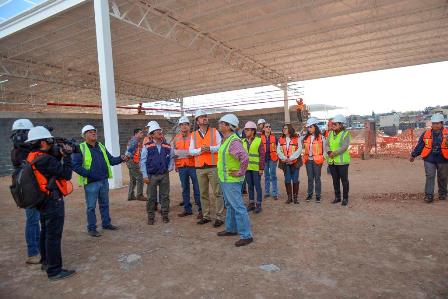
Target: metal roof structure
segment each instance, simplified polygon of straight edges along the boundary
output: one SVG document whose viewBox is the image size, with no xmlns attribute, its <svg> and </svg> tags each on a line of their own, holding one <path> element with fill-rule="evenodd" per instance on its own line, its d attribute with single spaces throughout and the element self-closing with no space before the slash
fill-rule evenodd
<svg viewBox="0 0 448 299">
<path fill-rule="evenodd" d="M 277 85 L 297 81 L 448 60 L 448 0 L 238 0 L 110 0 L 109 9 L 117 105 L 126 105 L 158 100 L 178 101 L 182 97 L 267 85 Z M 77 0 L 50 0 L 24 13 L 0 24 L 0 81 L 1 109 L 19 110 L 54 102 L 61 103 L 100 104 L 98 61 L 93 1 Z M 40 106 L 43 110 L 51 107 Z"/>
</svg>

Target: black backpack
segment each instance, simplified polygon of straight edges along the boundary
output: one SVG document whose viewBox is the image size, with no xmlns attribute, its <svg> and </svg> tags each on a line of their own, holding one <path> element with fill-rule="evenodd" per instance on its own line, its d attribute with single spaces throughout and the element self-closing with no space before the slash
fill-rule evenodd
<svg viewBox="0 0 448 299">
<path fill-rule="evenodd" d="M 10 186 L 10 190 L 14 200 L 19 208 L 34 208 L 40 205 L 46 198 L 47 194 L 41 191 L 38 184 L 37 180 L 32 167 L 35 163 L 44 157 L 43 155 L 37 157 L 31 162 L 24 160 L 21 165 L 19 169 L 12 175 L 12 185 Z"/>
</svg>

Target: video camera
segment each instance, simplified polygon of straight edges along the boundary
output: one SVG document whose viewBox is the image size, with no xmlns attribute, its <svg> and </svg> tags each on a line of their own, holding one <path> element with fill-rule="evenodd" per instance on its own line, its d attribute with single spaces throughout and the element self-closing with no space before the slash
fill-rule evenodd
<svg viewBox="0 0 448 299">
<path fill-rule="evenodd" d="M 60 152 L 61 149 L 63 149 L 63 145 L 67 145 L 71 147 L 72 149 L 73 150 L 69 153 L 81 153 L 79 145 L 75 138 L 70 139 L 70 140 L 63 137 L 54 137 L 54 144 L 50 152 L 50 154 L 56 157 L 57 158 L 62 158 L 62 156 Z M 46 125 L 43 126 L 46 128 L 51 132 L 55 129 L 54 128 Z"/>
</svg>

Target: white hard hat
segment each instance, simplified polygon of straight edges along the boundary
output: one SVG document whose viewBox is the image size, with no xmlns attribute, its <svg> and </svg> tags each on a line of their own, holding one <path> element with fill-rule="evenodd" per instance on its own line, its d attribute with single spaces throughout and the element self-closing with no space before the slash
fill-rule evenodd
<svg viewBox="0 0 448 299">
<path fill-rule="evenodd" d="M 227 114 L 220 118 L 219 122 L 224 122 L 228 123 L 233 126 L 236 127 L 238 127 L 239 123 L 239 121 L 236 115 L 232 114 Z"/>
<path fill-rule="evenodd" d="M 245 124 L 244 129 L 255 129 L 255 130 L 257 129 L 257 125 L 253 122 L 251 121 L 249 121 Z"/>
<path fill-rule="evenodd" d="M 308 119 L 306 123 L 306 127 L 309 127 L 318 123 L 320 121 L 317 118 L 313 117 L 312 117 Z"/>
<path fill-rule="evenodd" d="M 83 136 L 87 131 L 94 130 L 96 131 L 96 128 L 91 125 L 87 125 L 83 127 L 81 131 L 81 135 Z"/>
<path fill-rule="evenodd" d="M 178 123 L 179 125 L 185 123 L 191 124 L 190 123 L 189 118 L 186 116 L 181 116 L 178 121 Z"/>
<path fill-rule="evenodd" d="M 431 122 L 434 123 L 444 122 L 445 119 L 444 118 L 443 114 L 439 113 L 434 114 L 431 118 Z"/>
<path fill-rule="evenodd" d="M 19 119 L 15 121 L 14 122 L 12 126 L 12 131 L 19 130 L 29 130 L 34 127 L 33 126 L 32 122 L 28 119 Z"/>
<path fill-rule="evenodd" d="M 257 121 L 257 125 L 263 124 L 266 123 L 265 119 L 260 119 Z"/>
<path fill-rule="evenodd" d="M 207 116 L 207 114 L 204 110 L 200 109 L 198 109 L 197 111 L 196 109 L 194 116 L 195 116 L 195 120 L 196 119 L 201 116 Z"/>
<path fill-rule="evenodd" d="M 150 126 L 152 122 L 153 121 L 149 121 L 146 126 L 146 127 L 150 127 Z"/>
<path fill-rule="evenodd" d="M 148 132 L 151 133 L 157 130 L 162 130 L 159 124 L 157 123 L 159 122 L 154 121 L 153 120 L 149 126 L 149 128 Z"/>
<path fill-rule="evenodd" d="M 336 123 L 344 123 L 345 125 L 346 121 L 346 117 L 341 114 L 337 114 L 339 115 L 335 115 L 332 119 L 333 122 Z"/>
<path fill-rule="evenodd" d="M 29 132 L 28 133 L 28 139 L 24 142 L 29 142 L 46 139 L 49 138 L 54 138 L 51 134 L 49 130 L 42 126 L 37 126 L 32 128 L 31 128 Z"/>
</svg>

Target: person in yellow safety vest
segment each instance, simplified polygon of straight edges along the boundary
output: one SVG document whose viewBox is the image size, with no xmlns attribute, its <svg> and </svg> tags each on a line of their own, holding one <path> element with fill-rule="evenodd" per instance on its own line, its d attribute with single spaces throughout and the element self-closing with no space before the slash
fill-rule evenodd
<svg viewBox="0 0 448 299">
<path fill-rule="evenodd" d="M 234 245 L 238 247 L 247 245 L 253 242 L 253 238 L 249 216 L 242 197 L 242 184 L 249 161 L 248 155 L 242 144 L 241 139 L 234 133 L 239 124 L 238 118 L 232 114 L 226 114 L 219 121 L 219 129 L 223 136 L 223 142 L 219 149 L 217 170 L 220 183 L 224 196 L 227 210 L 225 222 L 225 230 L 217 233 L 220 237 L 240 235 L 240 239 Z"/>
<path fill-rule="evenodd" d="M 299 204 L 298 191 L 299 193 L 299 170 L 302 164 L 300 157 L 302 150 L 302 145 L 293 127 L 289 124 L 285 124 L 282 129 L 282 133 L 277 148 L 277 154 L 280 160 L 279 168 L 283 170 L 285 179 L 285 186 L 287 194 L 287 199 L 285 203 L 290 204 L 294 200 L 294 204 Z"/>
<path fill-rule="evenodd" d="M 326 155 L 326 149 L 324 145 L 324 138 L 318 126 L 317 125 L 319 120 L 313 117 L 308 119 L 306 124 L 307 134 L 302 138 L 303 150 L 302 161 L 306 168 L 308 180 L 308 184 L 306 202 L 312 201 L 311 200 L 315 189 L 316 197 L 316 202 L 320 203 L 321 197 L 321 172 L 324 161 L 324 155 Z"/>
<path fill-rule="evenodd" d="M 249 164 L 245 176 L 246 181 L 248 185 L 249 201 L 248 211 L 253 211 L 259 214 L 262 210 L 262 199 L 261 176 L 263 175 L 265 164 L 265 150 L 261 138 L 256 133 L 257 127 L 255 123 L 249 120 L 245 125 L 244 129 L 246 137 L 243 140 L 243 145 L 249 155 Z M 255 200 L 254 188 L 257 194 L 256 203 Z"/>
<path fill-rule="evenodd" d="M 80 185 L 84 186 L 87 209 L 86 208 L 88 226 L 87 224 L 88 234 L 93 237 L 99 237 L 102 235 L 97 231 L 95 210 L 97 201 L 98 201 L 102 222 L 102 228 L 108 230 L 116 230 L 119 228 L 112 224 L 109 212 L 109 186 L 108 179 L 112 177 L 112 173 L 111 166 L 118 165 L 123 162 L 127 162 L 130 158 L 125 155 L 114 157 L 109 153 L 103 144 L 97 141 L 97 133 L 96 128 L 90 125 L 87 125 L 82 128 L 81 134 L 85 141 L 79 145 L 81 153 L 75 153 L 72 155 L 73 165 L 73 169 L 78 175 L 78 181 Z"/>
<path fill-rule="evenodd" d="M 213 225 L 216 228 L 224 224 L 224 206 L 223 197 L 216 170 L 218 157 L 218 151 L 221 144 L 221 136 L 217 129 L 210 127 L 207 113 L 200 109 L 195 112 L 195 118 L 199 129 L 193 132 L 191 138 L 189 151 L 190 155 L 194 157 L 199 186 L 203 218 L 196 223 L 202 225 L 212 221 L 211 210 L 211 202 L 209 195 L 209 185 L 211 185 L 214 194 L 215 218 Z"/>
<path fill-rule="evenodd" d="M 326 140 L 325 148 L 327 149 L 328 158 L 327 159 L 332 177 L 335 196 L 333 203 L 334 204 L 341 202 L 341 198 L 340 183 L 342 182 L 343 191 L 342 194 L 342 205 L 347 207 L 349 198 L 349 183 L 348 172 L 350 161 L 349 147 L 351 140 L 351 135 L 349 131 L 345 129 L 346 118 L 342 115 L 336 115 L 332 120 L 332 130 Z"/>
<path fill-rule="evenodd" d="M 138 128 L 134 130 L 134 135 L 129 141 L 127 145 L 127 149 L 125 155 L 129 157 L 129 161 L 127 161 L 127 165 L 129 172 L 129 178 L 128 201 L 136 200 L 143 201 L 147 201 L 146 197 L 143 196 L 143 177 L 140 171 L 140 157 L 143 144 L 143 140 L 144 134 L 142 129 Z M 134 191 L 137 187 L 137 196 L 135 196 Z"/>
<path fill-rule="evenodd" d="M 415 157 L 420 155 L 423 158 L 426 177 L 425 190 L 425 200 L 429 203 L 433 202 L 434 198 L 435 178 L 437 173 L 438 190 L 439 200 L 446 200 L 447 196 L 448 170 L 448 128 L 444 127 L 445 118 L 441 113 L 436 113 L 431 118 L 431 129 L 426 130 L 421 136 L 416 146 L 411 154 L 410 161 L 414 163 Z"/>
</svg>

